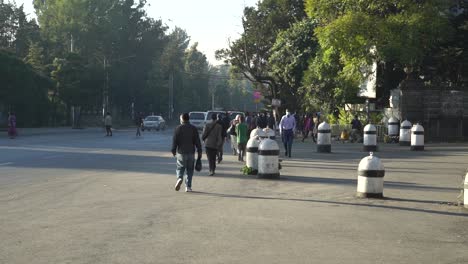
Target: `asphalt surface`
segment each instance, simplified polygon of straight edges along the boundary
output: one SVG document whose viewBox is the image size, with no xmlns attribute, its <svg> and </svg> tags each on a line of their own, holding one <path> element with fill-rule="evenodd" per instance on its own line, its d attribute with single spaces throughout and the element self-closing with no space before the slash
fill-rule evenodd
<svg viewBox="0 0 468 264">
<path fill-rule="evenodd" d="M 219 165 L 216 176 L 208 176 L 206 157 L 203 171 L 195 174 L 193 181 L 193 193 L 175 192 L 175 161 L 170 152 L 172 131 L 144 132 L 142 138 L 136 138 L 134 129 L 116 130 L 113 137 L 105 137 L 101 128 L 79 130 L 63 129 L 20 130 L 21 136 L 13 140 L 0 135 L 0 263 L 361 263 L 431 263 L 468 264 L 468 211 L 460 204 L 463 178 L 468 166 L 468 144 L 429 144 L 424 152 L 417 152 L 395 145 L 380 145 L 380 151 L 373 154 L 381 158 L 386 170 L 384 190 L 385 199 L 356 199 L 357 165 L 365 155 L 360 144 L 334 143 L 330 154 L 316 153 L 314 144 L 310 141 L 293 143 L 293 158 L 283 158 L 280 180 L 261 180 L 240 174 L 241 165 L 231 153 L 229 146 L 225 145 L 225 160 Z"/>
</svg>

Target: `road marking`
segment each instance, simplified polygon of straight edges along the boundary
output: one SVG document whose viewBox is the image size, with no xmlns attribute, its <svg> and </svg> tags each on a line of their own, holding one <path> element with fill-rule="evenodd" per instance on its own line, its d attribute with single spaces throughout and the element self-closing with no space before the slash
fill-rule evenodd
<svg viewBox="0 0 468 264">
<path fill-rule="evenodd" d="M 52 159 L 64 156 L 62 155 L 53 155 L 51 156 L 47 156 L 43 158 L 45 159 Z"/>
<path fill-rule="evenodd" d="M 9 162 L 5 163 L 0 163 L 0 166 L 5 166 L 13 164 L 13 162 Z"/>
</svg>

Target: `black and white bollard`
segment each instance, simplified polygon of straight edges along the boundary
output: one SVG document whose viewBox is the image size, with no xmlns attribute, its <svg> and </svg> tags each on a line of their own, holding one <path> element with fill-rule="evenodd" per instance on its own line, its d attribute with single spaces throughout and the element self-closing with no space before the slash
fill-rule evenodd
<svg viewBox="0 0 468 264">
<path fill-rule="evenodd" d="M 377 132 L 376 128 L 373 124 L 369 124 L 364 127 L 363 152 L 364 151 L 368 152 L 369 151 L 377 151 Z"/>
<path fill-rule="evenodd" d="M 413 151 L 423 151 L 424 149 L 424 129 L 421 125 L 417 124 L 413 126 L 413 127 L 411 130 L 411 148 L 409 148 Z"/>
<path fill-rule="evenodd" d="M 246 148 L 246 166 L 252 169 L 253 175 L 256 175 L 258 172 L 258 152 L 260 141 L 257 137 L 253 137 L 248 140 Z"/>
<path fill-rule="evenodd" d="M 322 153 L 330 153 L 331 151 L 331 128 L 329 124 L 325 122 L 323 122 L 318 126 L 317 135 L 317 152 Z"/>
<path fill-rule="evenodd" d="M 388 121 L 387 125 L 388 131 L 388 136 L 394 138 L 398 136 L 399 136 L 399 132 L 398 128 L 399 126 L 399 122 L 397 118 L 391 117 Z"/>
<path fill-rule="evenodd" d="M 410 146 L 411 144 L 411 131 L 412 123 L 407 120 L 406 120 L 402 122 L 400 127 L 399 142 L 400 146 Z"/>
<path fill-rule="evenodd" d="M 271 129 L 267 127 L 268 128 L 263 129 L 264 134 L 265 132 L 266 138 L 273 139 L 273 140 L 276 139 L 276 134 L 274 130 L 275 129 Z"/>
<path fill-rule="evenodd" d="M 251 132 L 249 138 L 259 137 L 258 136 L 258 131 L 261 130 L 261 129 L 257 127 L 258 128 L 254 128 Z"/>
<path fill-rule="evenodd" d="M 384 167 L 381 161 L 378 157 L 373 156 L 372 151 L 369 156 L 365 157 L 360 161 L 358 169 L 357 193 L 357 197 L 362 198 L 383 198 L 383 187 L 385 171 Z"/>
<path fill-rule="evenodd" d="M 279 147 L 275 140 L 269 139 L 263 139 L 260 143 L 258 151 L 258 171 L 257 178 L 280 178 L 279 167 L 279 151 L 280 153 Z"/>
<path fill-rule="evenodd" d="M 464 207 L 468 209 L 468 171 L 465 176 L 464 185 Z"/>
</svg>

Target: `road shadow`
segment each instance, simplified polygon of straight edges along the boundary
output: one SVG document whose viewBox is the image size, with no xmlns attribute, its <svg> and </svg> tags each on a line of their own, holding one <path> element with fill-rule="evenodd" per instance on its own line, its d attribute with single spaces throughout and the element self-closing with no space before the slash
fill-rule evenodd
<svg viewBox="0 0 468 264">
<path fill-rule="evenodd" d="M 214 197 L 222 198 L 243 199 L 273 200 L 284 201 L 293 201 L 298 202 L 317 203 L 335 205 L 376 208 L 395 210 L 404 211 L 424 213 L 459 217 L 468 218 L 468 212 L 464 213 L 448 212 L 416 208 L 412 208 L 397 206 L 378 204 L 374 204 L 351 202 L 329 201 L 324 200 L 310 199 L 284 198 L 278 197 L 272 197 L 254 196 L 244 195 L 230 194 L 214 193 L 195 191 L 194 190 L 193 194 Z M 408 202 L 414 202 L 433 203 L 433 201 L 428 201 L 412 200 L 402 199 L 388 198 L 387 200 L 391 201 Z M 360 199 L 364 202 L 370 200 Z M 377 200 L 371 200 L 373 201 L 379 201 Z M 386 200 L 384 199 L 382 201 Z"/>
</svg>

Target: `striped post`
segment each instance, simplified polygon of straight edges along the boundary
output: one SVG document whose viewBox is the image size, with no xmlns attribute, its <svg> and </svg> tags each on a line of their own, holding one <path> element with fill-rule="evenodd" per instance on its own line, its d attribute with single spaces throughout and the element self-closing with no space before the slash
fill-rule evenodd
<svg viewBox="0 0 468 264">
<path fill-rule="evenodd" d="M 331 151 L 331 128 L 329 124 L 325 122 L 323 122 L 318 126 L 317 137 L 317 152 L 322 153 L 330 153 Z"/>
<path fill-rule="evenodd" d="M 406 120 L 402 122 L 400 127 L 399 142 L 400 146 L 410 146 L 411 144 L 411 131 L 412 123 L 407 120 Z"/>
<path fill-rule="evenodd" d="M 363 158 L 360 162 L 358 168 L 357 196 L 357 197 L 362 198 L 383 198 L 383 187 L 385 171 L 384 167 L 380 159 L 374 156 L 372 151 L 369 156 Z"/>
<path fill-rule="evenodd" d="M 423 151 L 424 149 L 424 129 L 421 125 L 417 124 L 413 126 L 413 127 L 411 130 L 411 148 L 409 148 L 413 151 Z"/>
<path fill-rule="evenodd" d="M 364 127 L 363 152 L 364 151 L 368 152 L 371 151 L 377 151 L 377 132 L 376 128 L 373 124 L 369 124 Z"/>
<path fill-rule="evenodd" d="M 257 178 L 280 178 L 279 167 L 279 152 L 280 152 L 278 144 L 274 140 L 270 139 L 263 139 L 260 143 L 258 150 L 258 171 Z"/>
</svg>

